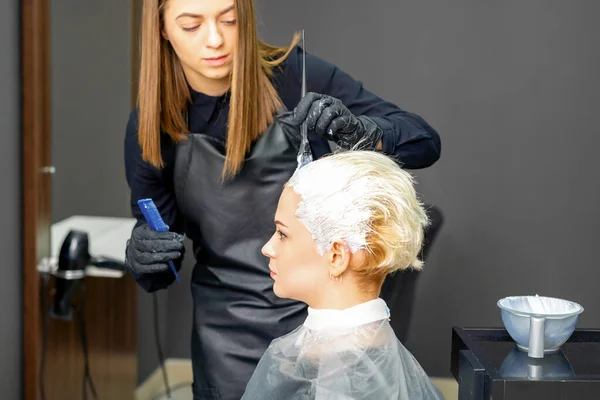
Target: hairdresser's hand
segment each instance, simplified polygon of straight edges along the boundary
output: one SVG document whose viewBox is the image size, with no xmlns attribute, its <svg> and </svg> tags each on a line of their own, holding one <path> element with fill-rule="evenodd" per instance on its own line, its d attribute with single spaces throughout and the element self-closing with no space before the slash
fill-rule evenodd
<svg viewBox="0 0 600 400">
<path fill-rule="evenodd" d="M 299 103 L 292 113 L 287 114 L 279 118 L 282 122 L 297 126 L 306 121 L 309 130 L 313 130 L 321 136 L 336 143 L 343 148 L 349 149 L 360 143 L 359 148 L 373 149 L 378 146 L 382 136 L 382 130 L 376 123 L 366 116 L 355 116 L 339 99 L 326 95 L 314 93 L 308 93 Z"/>
<path fill-rule="evenodd" d="M 125 264 L 128 271 L 137 275 L 162 272 L 170 269 L 168 261 L 176 260 L 184 253 L 185 249 L 183 242 L 184 236 L 175 232 L 159 232 L 153 231 L 147 224 L 143 224 L 133 229 L 131 237 L 127 243 Z"/>
</svg>

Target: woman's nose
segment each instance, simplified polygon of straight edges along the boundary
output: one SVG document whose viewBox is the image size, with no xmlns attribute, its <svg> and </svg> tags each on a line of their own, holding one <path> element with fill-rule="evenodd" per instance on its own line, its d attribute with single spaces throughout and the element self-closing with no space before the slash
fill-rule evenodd
<svg viewBox="0 0 600 400">
<path fill-rule="evenodd" d="M 207 46 L 213 48 L 218 48 L 222 46 L 223 44 L 223 37 L 221 33 L 217 24 L 218 23 L 210 23 L 208 27 L 208 29 Z"/>
<path fill-rule="evenodd" d="M 270 240 L 262 247 L 261 252 L 263 255 L 269 258 L 275 258 L 275 253 L 272 245 L 273 235 Z"/>
</svg>

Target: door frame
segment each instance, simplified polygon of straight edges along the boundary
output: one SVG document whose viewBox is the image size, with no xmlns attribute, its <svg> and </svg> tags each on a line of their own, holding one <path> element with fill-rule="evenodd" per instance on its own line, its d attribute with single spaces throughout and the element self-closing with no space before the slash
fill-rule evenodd
<svg viewBox="0 0 600 400">
<path fill-rule="evenodd" d="M 41 294 L 40 276 L 37 270 L 38 261 L 50 255 L 51 203 L 51 179 L 50 160 L 51 160 L 50 83 L 49 0 L 21 0 L 21 84 L 22 102 L 21 106 L 22 134 L 22 199 L 23 299 L 23 400 L 37 400 L 39 395 L 39 375 L 42 315 L 40 306 Z"/>
</svg>

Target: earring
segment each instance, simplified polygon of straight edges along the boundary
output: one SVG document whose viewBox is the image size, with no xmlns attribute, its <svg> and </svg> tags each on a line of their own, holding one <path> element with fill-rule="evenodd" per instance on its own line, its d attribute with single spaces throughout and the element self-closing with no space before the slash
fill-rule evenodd
<svg viewBox="0 0 600 400">
<path fill-rule="evenodd" d="M 343 277 L 341 275 L 339 276 L 334 276 L 332 272 L 330 272 L 329 276 L 331 280 L 338 282 L 342 282 Z"/>
</svg>

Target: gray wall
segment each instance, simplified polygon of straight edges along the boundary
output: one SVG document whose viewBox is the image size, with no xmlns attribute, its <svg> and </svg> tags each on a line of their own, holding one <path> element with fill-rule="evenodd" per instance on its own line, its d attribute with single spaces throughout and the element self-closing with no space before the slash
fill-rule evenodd
<svg viewBox="0 0 600 400">
<path fill-rule="evenodd" d="M 22 305 L 21 204 L 21 143 L 20 64 L 20 10 L 17 2 L 0 2 L 0 74 L 3 78 L 0 83 L 0 172 L 0 188 L 0 219 L 3 225 L 0 241 L 0 251 L 3 261 L 0 285 L 0 302 L 2 306 L 0 332 L 0 386 L 2 390 L 2 398 L 11 399 L 21 399 L 22 365 Z"/>
<path fill-rule="evenodd" d="M 600 15 L 600 3 L 588 1 L 535 0 L 524 2 L 483 3 L 472 1 L 450 2 L 400 2 L 388 0 L 271 1 L 257 0 L 262 37 L 276 44 L 287 44 L 294 30 L 305 29 L 308 50 L 336 64 L 362 81 L 368 89 L 427 119 L 442 134 L 442 159 L 432 168 L 417 172 L 419 190 L 427 200 L 443 208 L 447 221 L 419 283 L 415 313 L 407 345 L 431 375 L 449 375 L 451 326 L 501 326 L 496 300 L 508 295 L 534 293 L 563 297 L 580 302 L 586 308 L 579 327 L 600 327 L 600 294 L 595 290 L 600 277 L 594 250 L 599 237 L 596 226 L 600 218 L 599 168 L 593 161 L 600 146 L 600 134 L 596 118 L 600 95 L 600 57 L 597 47 L 599 36 L 594 16 Z M 169 291 L 169 356 L 188 357 L 191 308 L 187 283 Z"/>
<path fill-rule="evenodd" d="M 600 217 L 600 170 L 594 161 L 600 142 L 597 114 L 600 92 L 597 16 L 600 12 L 600 3 L 589 1 L 533 1 L 486 4 L 468 1 L 470 7 L 439 5 L 433 15 L 423 2 L 407 11 L 396 25 L 396 37 L 410 37 L 410 41 L 402 41 L 403 50 L 397 72 L 409 78 L 373 83 L 392 96 L 395 89 L 398 102 L 423 113 L 439 128 L 444 138 L 443 158 L 437 166 L 420 174 L 421 188 L 429 200 L 440 205 L 448 216 L 448 223 L 419 289 L 416 316 L 408 345 L 432 374 L 448 373 L 451 326 L 501 326 L 496 300 L 508 295 L 535 294 L 557 296 L 580 302 L 586 309 L 578 326 L 600 328 L 600 293 L 596 290 L 600 277 L 596 250 Z"/>
<path fill-rule="evenodd" d="M 52 161 L 57 170 L 53 180 L 52 217 L 53 223 L 73 215 L 88 215 L 126 217 L 130 216 L 128 192 L 124 173 L 123 154 L 123 139 L 132 97 L 132 16 L 130 2 L 121 0 L 63 0 L 50 2 L 51 40 Z"/>
</svg>

